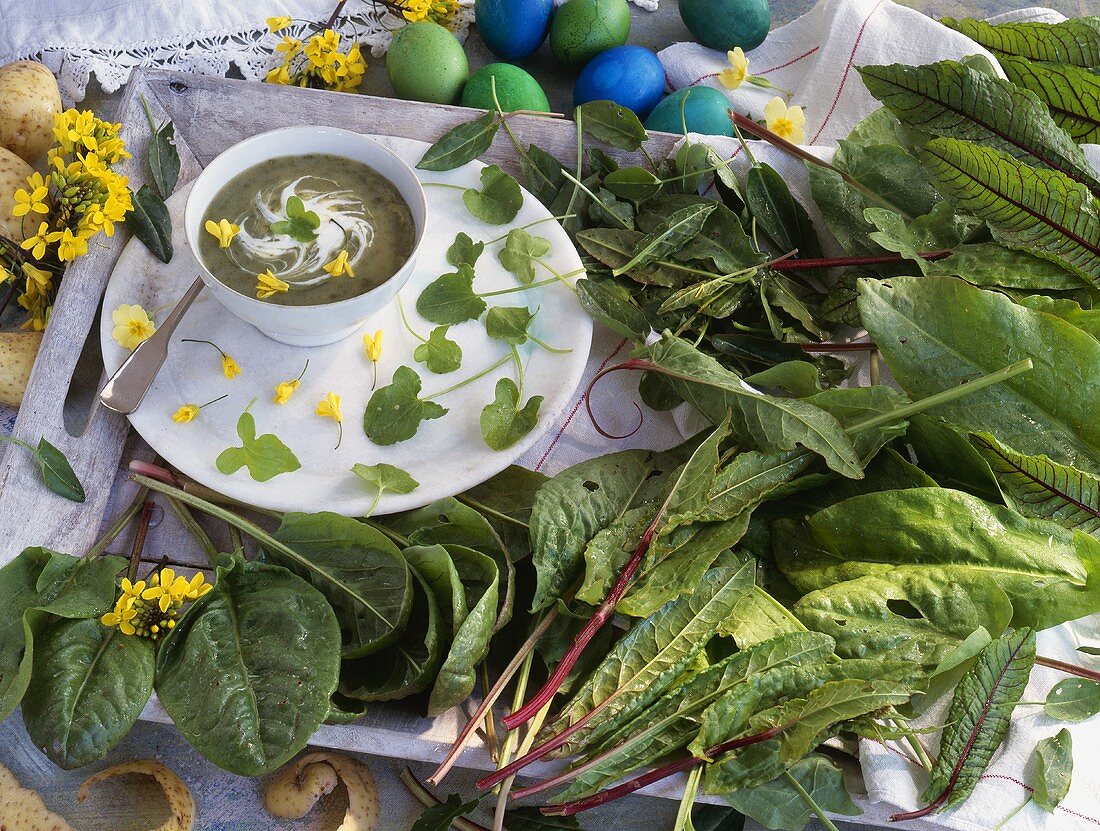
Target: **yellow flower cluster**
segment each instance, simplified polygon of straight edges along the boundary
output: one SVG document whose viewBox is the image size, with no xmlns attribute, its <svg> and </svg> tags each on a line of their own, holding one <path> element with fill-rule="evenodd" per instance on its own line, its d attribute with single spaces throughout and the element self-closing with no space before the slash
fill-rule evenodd
<svg viewBox="0 0 1100 831">
<path fill-rule="evenodd" d="M 23 327 L 39 331 L 45 329 L 60 279 L 66 264 L 87 253 L 90 240 L 100 232 L 112 236 L 115 223 L 121 222 L 133 207 L 127 178 L 116 173 L 111 166 L 129 155 L 119 134 L 122 125 L 105 122 L 89 111 L 70 109 L 55 116 L 53 134 L 57 143 L 48 153 L 48 173 L 34 172 L 14 194 L 13 216 L 21 219 L 23 231 L 17 245 L 0 249 L 0 283 L 12 280 L 24 281 L 16 302 L 28 313 Z"/>
<path fill-rule="evenodd" d="M 340 51 L 341 35 L 332 29 L 328 28 L 313 35 L 303 44 L 301 40 L 285 34 L 275 50 L 282 54 L 282 62 L 267 73 L 266 80 L 271 83 L 352 93 L 358 89 L 367 67 L 359 43 L 353 43 L 346 52 Z M 269 30 L 274 34 L 290 26 L 291 20 L 286 17 L 268 19 Z"/>
<path fill-rule="evenodd" d="M 400 12 L 404 19 L 410 22 L 431 21 L 449 27 L 453 22 L 458 6 L 457 0 L 398 0 L 395 10 Z"/>
<path fill-rule="evenodd" d="M 175 627 L 184 603 L 195 600 L 207 593 L 212 587 L 201 573 L 197 573 L 189 580 L 182 576 L 177 576 L 173 569 L 165 567 L 151 576 L 148 582 L 142 581 L 133 582 L 124 578 L 121 582 L 121 592 L 112 611 L 102 616 L 99 622 L 108 627 L 117 627 L 124 635 L 145 637 L 156 640 Z"/>
</svg>

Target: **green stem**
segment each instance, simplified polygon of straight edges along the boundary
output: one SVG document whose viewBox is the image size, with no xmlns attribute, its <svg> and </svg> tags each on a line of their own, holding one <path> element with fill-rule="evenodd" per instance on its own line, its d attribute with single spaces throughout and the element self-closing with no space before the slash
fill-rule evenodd
<svg viewBox="0 0 1100 831">
<path fill-rule="evenodd" d="M 402 323 L 405 329 L 415 338 L 422 342 L 427 342 L 428 339 L 424 337 L 414 330 L 408 320 L 400 296 L 397 296 L 397 305 Z"/>
<path fill-rule="evenodd" d="M 574 184 L 574 198 L 578 188 L 588 195 L 592 200 L 604 208 L 606 213 L 614 217 L 624 229 L 633 230 L 632 226 L 612 211 L 610 207 L 576 177 L 563 168 L 562 173 L 566 179 Z M 571 201 L 567 212 L 572 212 L 573 200 Z"/>
<path fill-rule="evenodd" d="M 433 400 L 439 397 L 454 391 L 475 381 L 489 374 L 497 369 L 505 363 L 513 359 L 510 352 L 491 365 L 471 376 L 453 385 L 431 395 L 423 397 L 422 400 Z"/>
<path fill-rule="evenodd" d="M 479 501 L 467 496 L 459 494 L 456 499 L 481 513 L 518 526 L 525 529 L 529 528 L 529 524 L 524 522 L 499 511 Z"/>
<path fill-rule="evenodd" d="M 529 333 L 527 335 L 528 339 L 547 351 L 556 354 L 567 354 L 573 351 L 570 349 L 552 347 L 540 339 Z"/>
<path fill-rule="evenodd" d="M 575 214 L 564 214 L 559 216 L 545 217 L 511 229 L 505 234 L 484 242 L 485 246 L 493 245 L 506 239 L 512 230 L 524 230 L 542 224 L 553 221 L 563 221 L 575 217 Z"/>
<path fill-rule="evenodd" d="M 563 169 L 563 173 L 575 184 L 566 209 L 566 213 L 573 213 L 574 206 L 578 195 L 578 187 L 581 187 L 592 196 L 590 191 L 580 181 L 583 177 L 583 143 L 582 110 L 578 107 L 575 111 L 576 133 L 576 176 L 572 177 Z"/>
<path fill-rule="evenodd" d="M 224 394 L 216 398 L 201 405 L 199 405 L 199 410 L 203 409 L 228 397 L 228 394 Z"/>
<path fill-rule="evenodd" d="M 992 831 L 999 831 L 1009 822 L 1014 818 L 1033 800 L 1033 796 L 1029 795 L 1027 799 L 1022 803 L 1000 822 L 997 825 Z"/>
<path fill-rule="evenodd" d="M 406 537 L 396 532 L 375 520 L 364 518 L 361 520 L 367 525 L 373 528 L 391 539 L 394 543 L 403 548 L 407 548 L 411 545 L 411 541 Z"/>
<path fill-rule="evenodd" d="M 21 447 L 25 449 L 37 459 L 39 459 L 39 452 L 35 447 L 24 441 L 13 436 L 7 435 L 0 435 L 0 442 L 6 441 Z"/>
<path fill-rule="evenodd" d="M 690 825 L 692 809 L 697 795 L 699 786 L 704 770 L 703 766 L 696 766 L 689 771 L 675 821 L 673 831 L 685 831 Z"/>
<path fill-rule="evenodd" d="M 509 343 L 510 351 L 516 366 L 517 379 L 517 383 L 520 399 L 522 398 L 524 383 L 524 368 L 517 347 L 514 343 Z"/>
<path fill-rule="evenodd" d="M 94 559 L 102 555 L 108 545 L 112 542 L 124 531 L 126 527 L 139 513 L 148 496 L 148 491 L 141 487 L 131 503 L 97 541 L 88 550 L 85 555 L 87 558 Z"/>
<path fill-rule="evenodd" d="M 461 191 L 466 191 L 468 188 L 464 186 L 441 182 L 423 181 L 420 183 L 425 187 L 439 187 L 448 188 Z"/>
<path fill-rule="evenodd" d="M 558 278 L 554 277 L 548 279 L 514 287 L 476 294 L 477 297 L 484 298 L 499 296 L 525 291 L 558 282 Z M 565 276 L 569 276 L 579 272 L 571 272 Z"/>
<path fill-rule="evenodd" d="M 892 718 L 887 720 L 896 730 L 904 734 L 904 738 L 907 745 L 912 751 L 919 763 L 927 772 L 931 773 L 934 765 L 927 751 L 916 735 L 909 730 L 906 722 L 900 718 Z"/>
<path fill-rule="evenodd" d="M 518 757 L 523 757 L 530 751 L 554 702 L 550 700 L 537 712 L 528 725 L 524 738 L 517 751 Z M 503 831 L 504 816 L 508 797 L 515 779 L 516 774 L 512 774 L 501 782 L 499 795 L 494 818 L 493 831 Z M 509 737 L 516 735 L 518 731 L 510 731 Z M 527 658 L 533 658 L 533 652 Z"/>
<path fill-rule="evenodd" d="M 224 357 L 226 354 L 223 350 L 214 343 L 208 340 L 200 339 L 182 338 L 180 342 L 205 344 L 206 345 L 210 345 L 218 351 L 220 355 Z"/>
<path fill-rule="evenodd" d="M 237 552 L 244 554 L 244 543 L 243 538 L 239 530 L 233 526 L 227 526 L 232 549 Z"/>
<path fill-rule="evenodd" d="M 379 503 L 383 492 L 383 488 L 377 486 L 376 490 L 376 494 L 368 510 L 364 513 L 363 519 L 369 519 L 372 514 L 373 514 Z"/>
<path fill-rule="evenodd" d="M 801 785 L 793 775 L 789 771 L 785 771 L 784 775 L 788 781 L 811 810 L 829 831 L 837 831 L 839 830 L 813 798 Z"/>
<path fill-rule="evenodd" d="M 574 293 L 576 293 L 576 289 L 572 284 L 568 282 L 568 277 L 573 276 L 584 271 L 584 269 L 580 269 L 570 272 L 564 276 L 543 259 L 538 257 L 532 257 L 533 261 L 542 266 L 567 288 Z"/>
<path fill-rule="evenodd" d="M 202 548 L 212 570 L 216 567 L 216 562 L 219 552 L 212 540 L 196 519 L 190 510 L 179 499 L 169 496 L 168 501 L 173 510 L 185 528 Z"/>
</svg>

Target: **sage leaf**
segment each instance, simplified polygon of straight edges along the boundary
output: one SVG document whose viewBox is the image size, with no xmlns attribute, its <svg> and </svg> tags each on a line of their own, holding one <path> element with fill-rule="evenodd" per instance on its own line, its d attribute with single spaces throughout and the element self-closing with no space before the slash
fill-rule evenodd
<svg viewBox="0 0 1100 831">
<path fill-rule="evenodd" d="M 1095 281 L 1100 271 L 1100 214 L 1087 187 L 1056 171 L 1033 168 L 996 149 L 947 138 L 931 140 L 920 152 L 921 160 L 943 193 L 962 211 L 986 221 L 995 239 L 1008 247 L 1024 250 L 1052 261 L 1088 280 Z"/>
<path fill-rule="evenodd" d="M 1033 92 L 1049 107 L 1054 121 L 1078 143 L 1100 143 L 1100 80 L 1094 72 L 1067 64 L 1043 63 L 1017 57 L 1005 57 L 1000 60 L 1001 66 L 1010 81 Z"/>
<path fill-rule="evenodd" d="M 488 113 L 472 121 L 461 124 L 448 131 L 430 146 L 416 166 L 420 170 L 443 171 L 455 169 L 475 159 L 489 149 L 500 124 L 495 113 Z"/>
<path fill-rule="evenodd" d="M 126 216 L 125 225 L 136 238 L 140 240 L 151 253 L 164 263 L 170 262 L 173 256 L 172 229 L 171 217 L 165 203 L 146 183 L 132 196 L 133 210 Z"/>
<path fill-rule="evenodd" d="M 646 168 L 638 166 L 630 166 L 617 169 L 604 177 L 603 184 L 606 189 L 616 196 L 637 203 L 642 202 L 655 196 L 660 192 L 663 186 L 662 180 Z"/>
<path fill-rule="evenodd" d="M 707 218 L 716 206 L 716 202 L 708 205 L 694 205 L 679 210 L 668 216 L 662 224 L 640 239 L 631 259 L 626 263 L 613 269 L 613 275 L 617 276 L 665 257 L 681 248 L 701 230 Z"/>
<path fill-rule="evenodd" d="M 531 235 L 522 228 L 515 228 L 508 233 L 505 244 L 497 255 L 502 266 L 526 286 L 535 279 L 535 264 L 550 251 L 551 247 L 549 240 Z"/>
<path fill-rule="evenodd" d="M 352 466 L 351 471 L 365 481 L 374 486 L 379 493 L 389 491 L 400 494 L 412 493 L 419 486 L 419 482 L 405 471 L 387 463 L 379 463 L 372 465 L 358 463 Z"/>
<path fill-rule="evenodd" d="M 32 679 L 23 704 L 23 719 L 30 738 L 55 764 L 66 770 L 84 766 L 102 758 L 130 731 L 152 693 L 155 657 L 155 643 L 144 637 L 127 637 L 115 628 L 104 627 L 97 619 L 74 620 L 54 619 L 36 639 Z"/>
<path fill-rule="evenodd" d="M 852 801 L 845 785 L 843 772 L 830 760 L 819 754 L 813 754 L 796 762 L 785 774 L 754 788 L 729 794 L 726 799 L 733 808 L 758 822 L 766 828 L 787 831 L 802 831 L 814 815 L 810 807 L 788 778 L 792 777 L 819 807 L 834 814 L 854 816 L 863 813 Z"/>
<path fill-rule="evenodd" d="M 644 127 L 634 112 L 611 101 L 603 100 L 587 102 L 578 107 L 576 121 L 581 124 L 584 132 L 619 149 L 630 151 L 637 151 L 648 137 Z"/>
<path fill-rule="evenodd" d="M 821 255 L 820 246 L 808 215 L 803 207 L 794 199 L 786 182 L 773 168 L 766 164 L 753 164 L 746 175 L 745 196 L 747 205 L 758 225 L 777 247 L 781 254 L 797 250 L 799 255 L 805 257 L 815 257 Z"/>
<path fill-rule="evenodd" d="M 480 191 L 470 188 L 463 192 L 462 197 L 467 208 L 473 216 L 485 222 L 496 225 L 505 224 L 513 220 L 522 206 L 524 198 L 517 181 L 496 165 L 490 165 L 482 169 L 480 176 L 482 186 Z"/>
<path fill-rule="evenodd" d="M 427 340 L 417 345 L 413 352 L 413 359 L 424 364 L 429 371 L 436 374 L 445 374 L 455 371 L 460 368 L 462 360 L 462 350 L 458 343 L 448 338 L 449 326 L 444 325 L 435 327 L 430 333 Z"/>
<path fill-rule="evenodd" d="M 362 522 L 330 512 L 285 514 L 274 537 L 309 563 L 295 562 L 275 548 L 267 552 L 270 559 L 308 581 L 326 598 L 336 614 L 341 635 L 341 656 L 353 658 L 371 654 L 397 641 L 408 622 L 414 593 L 413 577 L 399 549 L 380 531 Z"/>
<path fill-rule="evenodd" d="M 473 811 L 480 802 L 480 797 L 464 804 L 458 794 L 450 794 L 446 801 L 427 808 L 422 812 L 410 831 L 448 831 L 451 827 L 455 820 Z"/>
<path fill-rule="evenodd" d="M 1087 720 L 1100 713 L 1100 683 L 1080 678 L 1070 678 L 1059 682 L 1050 690 L 1044 705 L 1044 712 L 1047 716 L 1061 721 L 1076 722 Z"/>
<path fill-rule="evenodd" d="M 368 438 L 376 444 L 386 446 L 412 438 L 418 430 L 421 422 L 442 417 L 448 410 L 432 401 L 420 398 L 421 380 L 418 374 L 408 366 L 400 366 L 394 373 L 390 384 L 376 390 L 368 401 L 363 420 L 364 430 Z"/>
<path fill-rule="evenodd" d="M 972 18 L 941 17 L 940 22 L 972 39 L 998 55 L 1017 55 L 1036 61 L 1071 64 L 1083 67 L 1095 67 L 1100 65 L 1100 24 L 1095 17 L 1072 18 L 1055 24 L 1039 22 L 1011 22 L 994 24 Z"/>
<path fill-rule="evenodd" d="M 150 128 L 150 136 L 146 153 L 151 175 L 158 194 L 164 199 L 168 198 L 175 188 L 180 170 L 180 159 L 175 141 L 174 125 L 171 120 L 166 120 L 159 127 L 155 125 L 151 111 L 143 95 L 141 99 Z"/>
<path fill-rule="evenodd" d="M 651 329 L 645 314 L 626 290 L 613 281 L 590 278 L 583 278 L 576 281 L 577 297 L 582 307 L 596 320 L 622 336 L 637 341 L 644 340 Z"/>
<path fill-rule="evenodd" d="M 989 433 L 971 434 L 971 441 L 988 463 L 1008 504 L 1025 516 L 1052 520 L 1060 525 L 1100 537 L 1100 479 L 1071 467 L 1053 462 L 1046 455 L 1026 456 L 1002 445 Z"/>
<path fill-rule="evenodd" d="M 1035 635 L 1033 630 L 1024 628 L 994 641 L 981 652 L 976 663 L 961 680 L 956 688 L 948 713 L 939 752 L 922 799 L 932 803 L 918 814 L 923 816 L 942 806 L 951 807 L 965 800 L 973 791 L 1008 729 L 1013 707 L 1021 698 L 1035 659 Z"/>
<path fill-rule="evenodd" d="M 1053 812 L 1058 805 L 1066 796 L 1070 788 L 1073 770 L 1072 737 L 1068 729 L 1062 728 L 1056 735 L 1040 740 L 1035 747 L 1036 771 L 1033 799 L 1035 803 L 1048 812 Z"/>
<path fill-rule="evenodd" d="M 36 457 L 39 464 L 44 483 L 49 490 L 72 501 L 82 503 L 86 498 L 85 490 L 65 455 L 56 447 L 45 439 L 41 438 L 37 447 Z"/>
<path fill-rule="evenodd" d="M 472 286 L 475 274 L 471 266 L 463 264 L 458 266 L 456 271 L 444 274 L 426 286 L 417 299 L 416 308 L 419 314 L 430 322 L 443 325 L 450 325 L 479 318 L 486 308 L 486 302 L 474 292 Z"/>
<path fill-rule="evenodd" d="M 205 757 L 226 770 L 244 776 L 261 776 L 276 770 L 302 750 L 330 710 L 330 699 L 337 686 L 340 660 L 340 627 L 329 601 L 310 584 L 285 569 L 232 556 L 219 565 L 213 590 L 196 600 L 162 644 L 157 657 L 155 690 L 165 709 L 188 742 Z"/>
<path fill-rule="evenodd" d="M 510 378 L 502 378 L 497 381 L 494 401 L 486 405 L 481 411 L 480 424 L 483 438 L 487 446 L 496 451 L 502 451 L 514 445 L 534 429 L 538 420 L 538 412 L 544 399 L 541 395 L 531 396 L 521 407 L 521 393 L 515 382 Z"/>
<path fill-rule="evenodd" d="M 474 242 L 471 237 L 464 232 L 459 232 L 456 236 L 455 242 L 447 249 L 446 258 L 448 263 L 457 268 L 464 264 L 473 268 L 484 249 L 485 245 L 482 241 Z"/>
<path fill-rule="evenodd" d="M 237 424 L 237 433 L 242 443 L 241 447 L 228 448 L 220 453 L 216 460 L 217 470 L 226 475 L 231 475 L 246 466 L 250 475 L 256 481 L 264 482 L 282 474 L 298 470 L 301 465 L 295 454 L 275 434 L 264 434 L 257 437 L 255 420 L 251 413 L 246 410 L 239 418 Z"/>
</svg>

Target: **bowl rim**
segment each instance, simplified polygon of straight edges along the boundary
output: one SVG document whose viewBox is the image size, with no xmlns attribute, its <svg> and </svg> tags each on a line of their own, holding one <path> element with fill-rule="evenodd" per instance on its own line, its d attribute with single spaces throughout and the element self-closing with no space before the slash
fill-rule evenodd
<svg viewBox="0 0 1100 831">
<path fill-rule="evenodd" d="M 296 125 L 268 130 L 245 138 L 226 148 L 214 157 L 191 182 L 184 209 L 184 231 L 192 257 L 198 266 L 205 285 L 215 291 L 225 291 L 257 310 L 317 310 L 335 309 L 358 302 L 385 288 L 405 271 L 404 280 L 409 279 L 408 266 L 413 265 L 426 238 L 427 216 L 427 200 L 423 185 L 413 167 L 391 149 L 372 137 L 354 130 L 324 125 Z M 218 279 L 200 257 L 197 235 L 201 226 L 188 221 L 191 214 L 195 188 L 217 161 L 231 154 L 236 155 L 247 151 L 251 145 L 269 142 L 282 136 L 297 134 L 314 137 L 328 135 L 344 136 L 371 145 L 387 157 L 397 167 L 407 172 L 415 187 L 415 196 L 423 220 L 417 229 L 415 206 L 410 204 L 403 194 L 399 194 L 413 215 L 415 235 L 413 247 L 398 269 L 388 278 L 366 291 L 344 299 L 325 303 L 309 304 L 291 304 L 269 303 L 241 292 Z M 271 156 L 264 160 L 316 153 L 344 158 L 369 167 L 396 187 L 392 177 L 372 165 L 341 153 L 322 150 L 299 150 Z M 233 178 L 256 166 L 258 162 L 247 165 L 214 190 L 215 195 Z"/>
</svg>

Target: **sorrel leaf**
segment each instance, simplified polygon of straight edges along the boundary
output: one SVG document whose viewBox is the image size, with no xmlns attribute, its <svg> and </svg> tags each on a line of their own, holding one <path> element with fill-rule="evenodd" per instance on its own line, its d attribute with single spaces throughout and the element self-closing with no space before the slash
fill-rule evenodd
<svg viewBox="0 0 1100 831">
<path fill-rule="evenodd" d="M 426 341 L 416 346 L 413 353 L 414 360 L 423 363 L 430 372 L 437 374 L 444 374 L 455 371 L 460 368 L 462 360 L 462 350 L 458 343 L 448 338 L 449 326 L 444 325 L 433 328 Z"/>
<path fill-rule="evenodd" d="M 1025 516 L 1052 520 L 1060 525 L 1100 537 L 1100 479 L 1069 466 L 1057 464 L 1044 455 L 1027 456 L 1001 444 L 989 433 L 971 434 L 971 441 L 988 463 L 1008 504 Z"/>
<path fill-rule="evenodd" d="M 1061 721 L 1074 722 L 1087 720 L 1100 713 L 1100 683 L 1082 678 L 1070 678 L 1059 682 L 1049 692 L 1044 705 L 1044 712 L 1047 716 Z"/>
<path fill-rule="evenodd" d="M 295 454 L 274 434 L 256 435 L 256 425 L 254 416 L 246 410 L 239 418 L 237 424 L 237 434 L 242 443 L 240 447 L 233 447 L 223 450 L 216 459 L 216 465 L 219 471 L 226 475 L 231 475 L 246 466 L 250 475 L 255 481 L 265 482 L 279 475 L 297 470 L 302 466 Z"/>
<path fill-rule="evenodd" d="M 734 809 L 752 818 L 766 828 L 784 831 L 801 831 L 814 816 L 812 810 L 787 777 L 792 776 L 820 808 L 835 814 L 854 816 L 861 814 L 862 810 L 853 803 L 845 785 L 844 774 L 831 760 L 819 754 L 812 754 L 793 764 L 787 773 L 752 789 L 729 794 L 726 799 Z"/>
<path fill-rule="evenodd" d="M 614 268 L 612 274 L 617 276 L 647 265 L 670 255 L 680 249 L 699 233 L 711 212 L 717 207 L 716 203 L 692 205 L 673 212 L 658 226 L 638 241 L 630 259 L 624 264 Z"/>
<path fill-rule="evenodd" d="M 1055 122 L 1080 143 L 1100 143 L 1100 77 L 1085 69 L 1067 64 L 1042 63 L 1015 57 L 1001 58 L 1001 66 L 1010 81 L 1035 93 L 1048 107 Z"/>
<path fill-rule="evenodd" d="M 1034 802 L 1048 812 L 1052 812 L 1067 795 L 1071 785 L 1073 769 L 1072 737 L 1068 729 L 1062 728 L 1056 735 L 1038 741 L 1035 750 L 1036 768 L 1033 796 Z"/>
<path fill-rule="evenodd" d="M 515 228 L 508 233 L 505 244 L 498 252 L 497 256 L 502 266 L 524 284 L 530 284 L 535 279 L 535 266 L 539 258 L 549 253 L 551 249 L 550 241 L 542 237 L 535 236 L 520 228 Z"/>
<path fill-rule="evenodd" d="M 486 304 L 473 290 L 472 286 L 475 274 L 472 267 L 464 263 L 458 266 L 456 271 L 444 274 L 426 286 L 418 297 L 416 304 L 417 312 L 428 321 L 438 324 L 449 325 L 479 318 L 486 308 Z"/>
<path fill-rule="evenodd" d="M 480 176 L 482 186 L 480 191 L 473 188 L 466 189 L 462 195 L 466 207 L 473 216 L 487 223 L 498 225 L 510 222 L 515 218 L 523 203 L 523 196 L 517 181 L 496 165 L 490 165 L 482 169 Z"/>
<path fill-rule="evenodd" d="M 488 112 L 479 118 L 456 126 L 444 134 L 426 151 L 416 167 L 423 170 L 444 171 L 455 169 L 475 159 L 489 149 L 500 124 L 495 113 Z"/>
<path fill-rule="evenodd" d="M 1094 17 L 1073 18 L 1054 24 L 1038 22 L 1013 22 L 994 24 L 972 18 L 941 17 L 940 22 L 976 41 L 998 55 L 1021 56 L 1036 61 L 1071 64 L 1083 67 L 1094 67 L 1100 65 L 1100 20 Z"/>
<path fill-rule="evenodd" d="M 759 226 L 777 247 L 780 254 L 796 250 L 801 257 L 815 257 L 820 255 L 820 245 L 809 217 L 804 208 L 794 198 L 787 183 L 771 166 L 762 163 L 752 165 L 746 175 L 745 197 L 748 207 Z"/>
<path fill-rule="evenodd" d="M 464 232 L 459 232 L 456 236 L 454 243 L 447 249 L 446 258 L 448 263 L 457 268 L 464 264 L 474 267 L 486 244 L 482 241 L 474 242 L 470 236 Z"/>
<path fill-rule="evenodd" d="M 369 400 L 363 416 L 364 431 L 369 439 L 376 444 L 386 446 L 412 438 L 418 431 L 421 421 L 441 418 L 448 410 L 434 401 L 420 398 L 421 378 L 411 367 L 401 366 L 395 370 L 390 384 L 376 390 Z"/>
<path fill-rule="evenodd" d="M 173 255 L 172 232 L 172 221 L 165 203 L 146 183 L 132 197 L 133 209 L 126 217 L 125 224 L 128 230 L 155 256 L 164 263 L 169 263 Z"/>
<path fill-rule="evenodd" d="M 627 291 L 613 281 L 588 278 L 578 280 L 576 286 L 578 299 L 584 309 L 596 320 L 622 336 L 635 340 L 644 340 L 650 329 L 650 325 L 644 313 Z"/>
<path fill-rule="evenodd" d="M 468 614 L 465 590 L 451 557 L 444 546 L 438 544 L 409 546 L 402 552 L 404 557 L 423 580 L 436 599 L 440 614 L 442 636 L 447 642 L 451 641 Z"/>
<path fill-rule="evenodd" d="M 338 681 L 340 658 L 340 627 L 328 600 L 307 582 L 283 568 L 233 557 L 218 566 L 214 588 L 195 602 L 162 644 L 157 658 L 156 689 L 159 699 L 187 741 L 206 758 L 230 772 L 246 776 L 261 776 L 278 769 L 302 749 L 330 710 L 330 700 Z"/>
<path fill-rule="evenodd" d="M 36 456 L 45 485 L 52 492 L 76 502 L 84 502 L 86 497 L 85 490 L 67 458 L 59 449 L 42 437 L 37 447 Z"/>
<path fill-rule="evenodd" d="M 497 381 L 494 401 L 486 405 L 481 412 L 480 423 L 483 439 L 490 449 L 500 451 L 512 446 L 529 433 L 537 424 L 539 410 L 543 401 L 543 396 L 532 396 L 525 402 L 521 401 L 519 388 L 511 378 L 502 378 Z"/>
<path fill-rule="evenodd" d="M 617 148 L 629 151 L 638 150 L 647 138 L 647 133 L 634 112 L 611 101 L 604 100 L 587 102 L 579 107 L 577 121 L 582 124 L 584 132 Z"/>
</svg>

